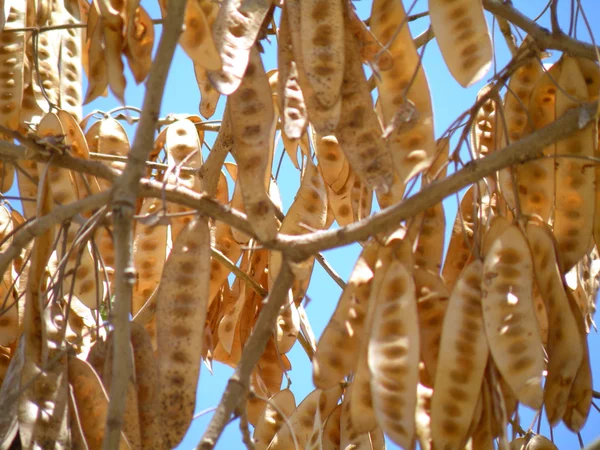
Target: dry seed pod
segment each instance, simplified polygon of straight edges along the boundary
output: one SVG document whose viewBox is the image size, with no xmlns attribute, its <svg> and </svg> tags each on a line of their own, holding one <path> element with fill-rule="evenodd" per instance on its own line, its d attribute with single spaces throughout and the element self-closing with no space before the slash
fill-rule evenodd
<svg viewBox="0 0 600 450">
<path fill-rule="evenodd" d="M 292 204 L 282 222 L 279 232 L 288 235 L 300 235 L 324 229 L 327 215 L 327 195 L 324 182 L 318 169 L 311 160 L 307 159 L 300 187 Z M 294 267 L 295 278 L 292 288 L 295 300 L 302 300 L 307 290 L 314 263 L 314 256 Z M 269 282 L 274 281 L 280 270 L 282 257 L 280 252 L 273 251 L 269 252 Z"/>
<path fill-rule="evenodd" d="M 214 114 L 221 94 L 213 86 L 208 77 L 208 70 L 199 64 L 194 64 L 195 77 L 201 94 L 201 100 L 199 108 L 200 114 L 206 119 L 210 119 Z"/>
<path fill-rule="evenodd" d="M 302 0 L 289 0 L 283 4 L 280 22 L 278 54 L 278 67 L 286 67 L 292 59 L 296 65 L 299 86 L 301 87 L 306 107 L 308 118 L 316 131 L 325 135 L 331 134 L 337 126 L 341 112 L 341 101 L 337 101 L 330 108 L 323 105 L 308 79 L 302 48 L 303 35 L 301 30 Z"/>
<path fill-rule="evenodd" d="M 123 19 L 124 13 L 125 3 L 117 0 L 99 0 L 98 3 L 101 20 L 97 26 L 101 26 L 104 40 L 104 64 L 106 64 L 107 70 L 108 83 L 112 92 L 121 104 L 125 104 L 124 93 L 125 95 L 126 80 L 124 74 L 124 66 L 121 54 L 124 43 L 124 35 L 123 31 L 125 24 Z"/>
<path fill-rule="evenodd" d="M 128 2 L 127 14 L 128 18 L 128 22 L 126 26 L 125 46 L 125 54 L 127 58 L 129 66 L 136 82 L 139 84 L 145 80 L 150 70 L 152 59 L 152 50 L 154 42 L 154 27 L 151 18 L 144 8 L 140 6 L 138 0 Z"/>
<path fill-rule="evenodd" d="M 338 404 L 325 421 L 322 432 L 322 450 L 339 450 L 341 442 L 341 431 L 340 426 L 342 409 L 342 405 Z"/>
<path fill-rule="evenodd" d="M 283 354 L 288 353 L 296 342 L 300 328 L 300 317 L 295 303 L 294 302 L 292 292 L 288 292 L 288 298 L 285 303 L 281 308 L 276 320 L 276 336 L 277 350 Z"/>
<path fill-rule="evenodd" d="M 441 339 L 443 322 L 450 294 L 449 290 L 439 275 L 428 271 L 422 268 L 416 268 L 414 272 L 414 276 L 416 292 L 420 340 L 421 345 L 420 352 L 420 357 L 424 364 L 428 376 L 427 380 L 421 378 L 420 383 L 427 387 L 433 387 L 433 383 L 436 375 Z"/>
<path fill-rule="evenodd" d="M 196 397 L 196 390 L 202 354 L 202 349 L 198 347 L 203 341 L 208 298 L 210 266 L 210 232 L 207 218 L 198 218 L 182 230 L 165 265 L 157 293 L 157 339 L 158 343 L 157 356 L 160 386 L 159 401 L 165 441 L 170 448 L 177 445 L 185 434 L 193 417 Z"/>
<path fill-rule="evenodd" d="M 308 120 L 306 107 L 302 91 L 299 85 L 297 63 L 290 58 L 290 52 L 285 52 L 280 50 L 278 53 L 278 66 L 279 70 L 277 80 L 277 88 L 278 100 L 283 132 L 283 136 L 293 140 L 300 139 L 305 132 Z"/>
<path fill-rule="evenodd" d="M 186 3 L 184 19 L 184 28 L 179 39 L 179 43 L 186 53 L 192 60 L 195 65 L 200 65 L 209 70 L 213 71 L 220 70 L 222 66 L 221 58 L 215 44 L 211 31 L 211 27 L 204 12 L 204 8 L 211 8 L 210 4 L 210 0 L 191 0 Z"/>
<path fill-rule="evenodd" d="M 474 414 L 473 418 L 471 438 L 471 449 L 493 450 L 495 449 L 494 442 L 494 436 L 492 431 L 493 421 L 493 402 L 490 391 L 490 386 L 485 377 L 481 386 L 477 408 L 481 412 L 478 414 Z"/>
<path fill-rule="evenodd" d="M 105 118 L 91 126 L 85 135 L 88 143 L 88 147 L 90 152 L 94 151 L 105 154 L 124 157 L 128 155 L 130 148 L 129 140 L 126 132 L 123 126 L 116 120 L 112 118 Z M 108 163 L 109 167 L 118 171 L 122 171 L 125 165 L 124 162 L 113 161 Z M 102 190 L 110 189 L 112 184 L 100 178 L 98 181 Z"/>
<path fill-rule="evenodd" d="M 413 442 L 419 358 L 419 336 L 415 289 L 412 272 L 401 260 L 394 260 L 376 268 L 369 309 L 373 308 L 373 320 L 368 347 L 368 363 L 371 374 L 371 389 L 374 409 L 379 425 L 392 441 L 405 448 L 411 448 Z"/>
<path fill-rule="evenodd" d="M 60 76 L 59 80 L 60 85 L 59 107 L 73 116 L 77 121 L 81 120 L 82 110 L 82 30 L 77 28 L 69 28 L 62 31 L 59 38 L 61 41 L 59 65 L 58 69 Z M 81 13 L 76 1 L 66 1 L 56 2 L 52 11 L 49 25 L 53 25 L 76 24 L 81 23 Z"/>
<path fill-rule="evenodd" d="M 313 381 L 316 386 L 322 388 L 330 388 L 343 379 L 351 370 L 355 362 L 353 358 L 359 346 L 363 333 L 364 320 L 366 315 L 369 291 L 373 276 L 373 271 L 377 256 L 378 246 L 371 243 L 366 246 L 358 259 L 345 289 L 332 316 L 319 341 L 313 363 Z"/>
<path fill-rule="evenodd" d="M 551 230 L 546 226 L 530 222 L 527 226 L 527 235 L 532 252 L 536 281 L 541 297 L 545 302 L 548 315 L 548 373 L 545 384 L 544 395 L 544 403 L 549 422 L 553 426 L 557 424 L 564 414 L 572 383 L 580 367 L 583 356 L 583 344 L 580 336 L 576 318 L 572 313 L 556 260 L 555 242 Z"/>
<path fill-rule="evenodd" d="M 339 385 L 326 390 L 317 389 L 311 392 L 298 406 L 296 410 L 289 419 L 289 428 L 287 425 L 280 428 L 269 445 L 268 450 L 285 450 L 293 448 L 295 444 L 293 436 L 294 434 L 298 448 L 304 448 L 311 434 L 315 415 L 318 408 L 320 417 L 327 417 L 335 408 L 338 400 L 342 393 L 342 387 Z"/>
<path fill-rule="evenodd" d="M 413 218 L 411 225 L 408 231 L 410 239 L 417 242 L 415 253 L 415 265 L 438 274 L 441 270 L 445 236 L 445 227 L 446 223 L 443 203 L 441 202 L 428 209 L 423 213 Z"/>
<path fill-rule="evenodd" d="M 241 247 L 235 240 L 232 233 L 231 227 L 223 222 L 217 221 L 214 230 L 214 248 L 222 253 L 231 261 L 236 263 L 241 254 Z M 209 298 L 210 303 L 222 285 L 226 280 L 230 272 L 230 270 L 224 266 L 213 257 L 211 264 Z"/>
<path fill-rule="evenodd" d="M 544 73 L 543 67 L 537 57 L 530 57 L 526 63 L 520 66 L 510 78 L 504 102 L 504 114 L 509 141 L 514 142 L 519 140 L 531 130 L 532 126 L 529 115 L 529 100 L 536 84 L 540 80 Z M 526 38 L 520 48 L 531 45 L 532 39 Z"/>
<path fill-rule="evenodd" d="M 517 225 L 511 225 L 502 232 L 490 247 L 485 256 L 482 289 L 484 298 L 483 311 L 486 332 L 491 354 L 502 375 L 516 395 L 520 402 L 535 409 L 541 408 L 543 393 L 541 386 L 541 378 L 544 367 L 542 344 L 532 301 L 533 267 L 532 257 L 526 240 Z"/>
<path fill-rule="evenodd" d="M 88 88 L 84 100 L 84 104 L 91 102 L 99 96 L 106 94 L 109 81 L 108 74 L 108 69 L 104 56 L 103 33 L 103 28 L 99 22 L 99 13 L 96 2 L 92 2 L 89 15 L 87 32 L 88 40 L 87 49 L 83 49 L 88 61 L 86 73 L 88 78 Z M 43 108 L 45 106 L 39 105 Z"/>
<path fill-rule="evenodd" d="M 253 437 L 255 448 L 257 450 L 265 450 L 275 435 L 281 427 L 287 426 L 285 421 L 289 419 L 296 409 L 295 397 L 291 390 L 284 389 L 271 397 L 263 410 L 254 430 Z"/>
<path fill-rule="evenodd" d="M 23 74 L 23 68 L 25 52 L 25 32 L 12 32 L 11 29 L 23 28 L 26 24 L 26 2 L 10 2 L 4 7 L 8 6 L 8 10 L 2 12 L 6 17 L 5 31 L 0 32 L 2 41 L 0 48 L 1 52 L 0 63 L 7 72 L 0 85 L 0 93 L 2 97 L 0 104 L 1 111 L 0 116 L 0 124 L 12 130 L 17 130 L 19 126 L 20 109 L 23 96 L 24 81 Z M 9 188 L 11 183 L 3 183 L 1 186 Z M 13 170 L 7 170 L 7 175 Z"/>
<path fill-rule="evenodd" d="M 68 364 L 68 374 L 69 382 L 73 391 L 75 402 L 79 415 L 82 430 L 87 444 L 90 449 L 96 449 L 101 448 L 105 432 L 106 415 L 108 408 L 108 397 L 97 374 L 91 366 L 86 362 L 74 357 L 69 357 Z M 122 434 L 119 446 L 120 450 L 130 448 Z"/>
<path fill-rule="evenodd" d="M 558 245 L 558 250 L 563 264 L 562 268 L 565 273 L 580 260 L 587 251 L 592 233 L 594 217 L 595 167 L 579 157 L 593 157 L 597 146 L 597 123 L 593 123 L 556 143 L 556 151 L 558 155 L 571 155 L 575 158 L 559 157 L 555 160 L 556 174 L 556 188 L 553 229 Z M 576 59 L 565 55 L 562 59 L 562 67 L 558 82 L 559 89 L 556 94 L 556 118 L 561 116 L 581 102 L 588 100 L 588 92 L 585 80 Z"/>
<path fill-rule="evenodd" d="M 255 46 L 250 53 L 250 57 L 244 77 L 238 90 L 230 95 L 228 103 L 231 117 L 234 140 L 234 148 L 233 153 L 238 165 L 238 180 L 241 185 L 241 194 L 244 201 L 245 212 L 248 216 L 252 226 L 259 239 L 268 241 L 274 238 L 277 233 L 278 226 L 273 205 L 267 195 L 265 181 L 266 175 L 270 168 L 269 161 L 272 153 L 273 145 L 271 137 L 274 124 L 274 112 L 271 97 L 271 91 L 258 50 Z"/>
<path fill-rule="evenodd" d="M 351 409 L 350 407 L 352 399 L 353 386 L 351 383 L 345 394 L 341 406 L 342 410 L 340 420 L 340 449 L 365 450 L 371 450 L 371 443 L 369 433 L 367 432 L 360 433 L 354 426 L 351 419 Z"/>
<path fill-rule="evenodd" d="M 527 436 L 515 439 L 510 443 L 510 450 L 558 450 L 558 447 L 551 441 L 543 436 L 539 435 L 535 435 L 531 436 Z"/>
<path fill-rule="evenodd" d="M 438 366 L 443 369 L 436 372 L 431 409 L 431 425 L 433 444 L 436 448 L 460 448 L 468 438 L 468 432 L 476 405 L 488 358 L 489 351 L 483 324 L 481 287 L 483 270 L 483 263 L 479 260 L 475 260 L 465 267 L 458 279 L 449 299 L 444 320 L 439 353 Z"/>
<path fill-rule="evenodd" d="M 352 186 L 350 193 L 350 200 L 352 208 L 353 220 L 355 222 L 362 220 L 370 215 L 373 201 L 373 190 L 360 181 L 360 179 L 356 177 Z"/>
<path fill-rule="evenodd" d="M 301 1 L 300 18 L 301 50 L 307 79 L 324 108 L 330 108 L 338 102 L 344 74 L 344 38 L 345 26 L 344 2 L 340 0 L 305 0 Z"/>
<path fill-rule="evenodd" d="M 357 40 L 359 49 L 363 63 L 368 64 L 372 64 L 378 66 L 380 70 L 388 70 L 393 64 L 392 56 L 389 49 L 385 48 L 374 35 L 373 28 L 373 19 L 370 20 L 371 29 L 360 19 L 354 8 L 347 8 L 348 14 L 348 26 Z"/>
<path fill-rule="evenodd" d="M 574 432 L 578 432 L 584 427 L 589 415 L 592 402 L 592 375 L 588 343 L 583 321 L 577 320 L 578 329 L 583 350 L 583 356 L 581 364 L 573 381 L 567 402 L 567 406 L 563 417 L 563 421 L 568 428 Z M 569 303 L 573 316 L 577 317 L 577 305 L 571 293 L 567 289 L 567 295 L 569 299 Z"/>
<path fill-rule="evenodd" d="M 542 159 L 517 166 L 517 180 L 521 212 L 525 215 L 537 215 L 544 221 L 549 221 L 554 201 L 555 181 L 555 162 L 547 157 Z M 556 84 L 561 72 L 561 61 L 550 67 L 537 82 L 531 95 L 528 109 L 534 131 L 554 122 L 556 116 L 555 106 L 557 89 Z M 555 144 L 544 149 L 544 155 L 549 156 L 555 154 Z"/>
<path fill-rule="evenodd" d="M 388 138 L 395 169 L 401 182 L 405 183 L 415 175 L 429 166 L 435 154 L 436 148 L 433 125 L 433 113 L 428 83 L 409 29 L 406 23 L 406 15 L 401 1 L 388 2 L 381 0 L 373 1 L 370 26 L 374 35 L 382 45 L 387 46 L 393 63 L 387 67 L 380 67 L 378 82 L 379 98 L 383 122 L 387 131 L 392 130 Z M 406 123 L 395 123 L 400 112 L 407 108 L 414 113 Z M 393 201 L 399 201 L 396 196 Z"/>
<path fill-rule="evenodd" d="M 428 2 L 431 24 L 446 64 L 452 75 L 463 87 L 467 87 L 480 80 L 488 71 L 491 65 L 493 52 L 491 39 L 484 14 L 483 6 L 481 0 L 462 0 L 455 4 L 454 2 L 449 3 L 442 0 L 429 0 Z"/>
<path fill-rule="evenodd" d="M 349 173 L 349 166 L 336 137 L 332 135 L 324 136 L 314 132 L 313 136 L 315 144 L 315 152 L 319 164 L 318 166 L 325 183 L 331 188 L 341 180 L 342 186 L 346 183 Z M 347 168 L 344 175 L 344 165 Z"/>
<path fill-rule="evenodd" d="M 84 134 L 78 122 L 78 119 L 66 110 L 58 110 L 57 115 L 65 133 L 65 144 L 69 146 L 74 156 L 84 159 L 89 159 L 89 148 Z M 100 188 L 98 182 L 94 176 L 74 173 L 73 177 L 76 185 L 79 198 L 84 198 L 92 194 L 100 192 Z"/>
<path fill-rule="evenodd" d="M 221 5 L 213 26 L 213 39 L 218 53 L 222 61 L 222 67 L 213 71 L 209 72 L 209 77 L 215 88 L 223 95 L 230 95 L 238 89 L 246 72 L 254 45 L 263 22 L 271 6 L 271 0 L 225 0 Z"/>
<path fill-rule="evenodd" d="M 473 208 L 476 190 L 472 185 L 465 193 L 460 202 L 460 206 L 457 212 L 442 272 L 442 276 L 448 288 L 452 289 L 456 280 L 465 266 L 472 258 L 472 250 L 474 243 L 475 218 Z"/>
<path fill-rule="evenodd" d="M 373 104 L 370 92 L 358 53 L 353 34 L 346 28 L 345 33 L 345 65 L 343 83 L 341 91 L 341 113 L 339 122 L 335 130 L 335 134 L 346 157 L 353 170 L 366 185 L 377 191 L 388 192 L 393 181 L 393 168 L 392 159 L 387 143 L 382 136 L 381 126 L 373 109 Z"/>
<path fill-rule="evenodd" d="M 135 322 L 131 324 L 131 342 L 133 350 L 139 420 L 141 435 L 141 448 L 152 448 L 161 449 L 165 448 L 163 440 L 159 415 L 158 391 L 159 387 L 158 382 L 158 372 L 154 352 L 150 338 L 145 329 L 140 325 Z"/>
<path fill-rule="evenodd" d="M 160 277 L 165 263 L 167 242 L 167 227 L 164 225 L 147 225 L 138 222 L 135 231 L 133 247 L 133 257 L 134 265 L 137 269 L 138 275 L 136 283 L 134 287 L 132 299 L 132 314 L 137 313 L 153 292 L 158 288 L 160 281 Z M 140 215 L 145 215 L 158 214 L 160 210 L 161 201 L 156 199 L 146 198 L 143 202 Z"/>
</svg>

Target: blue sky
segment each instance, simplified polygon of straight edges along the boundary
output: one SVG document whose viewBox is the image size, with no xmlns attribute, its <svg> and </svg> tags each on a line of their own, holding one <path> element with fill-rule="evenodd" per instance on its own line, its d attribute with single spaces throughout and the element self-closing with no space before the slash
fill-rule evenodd
<svg viewBox="0 0 600 450">
<path fill-rule="evenodd" d="M 482 81 L 466 90 L 453 80 L 443 62 L 437 45 L 434 40 L 427 47 L 424 57 L 424 64 L 430 87 L 434 110 L 436 138 L 454 121 L 457 116 L 471 106 L 478 91 L 493 74 L 494 67 Z M 171 69 L 165 93 L 162 111 L 163 117 L 169 113 L 182 113 L 197 114 L 200 97 L 190 59 L 178 47 Z M 316 263 L 308 295 L 311 300 L 306 309 L 313 328 L 318 338 L 326 325 L 341 293 L 339 288 Z M 197 411 L 202 411 L 217 405 L 232 370 L 216 362 L 213 376 L 203 366 L 198 391 Z M 309 360 L 297 344 L 288 355 L 293 367 L 289 373 L 297 402 L 301 401 L 312 389 L 312 370 Z M 337 250 L 325 252 L 325 256 L 338 273 L 346 280 L 360 251 L 358 244 Z M 285 210 L 289 207 L 299 184 L 300 175 L 286 156 L 278 180 Z M 224 450 L 242 448 L 238 422 L 234 421 L 228 427 L 217 445 L 217 449 Z M 196 420 L 179 448 L 190 449 L 197 443 L 211 416 L 208 412 Z M 126 103 L 140 107 L 142 103 L 143 86 L 137 86 L 128 72 L 127 77 Z M 560 425 L 553 433 L 559 448 L 578 448 L 577 437 Z M 583 0 L 582 4 L 591 20 L 591 25 L 596 36 L 600 36 L 599 7 L 595 0 Z M 496 26 L 494 32 L 498 69 L 502 68 L 510 58 L 502 36 Z M 529 17 L 536 16 L 545 6 L 547 0 L 513 1 Z M 597 431 L 600 427 L 600 413 L 593 410 L 583 434 L 584 441 L 588 442 L 598 435 Z M 593 332 L 589 337 L 592 364 L 595 376 L 600 372 L 600 360 L 598 353 L 600 342 L 597 333 Z M 85 113 L 95 109 L 110 110 L 118 103 L 110 96 L 106 99 L 101 98 L 86 106 Z M 266 45 L 263 60 L 267 70 L 277 67 L 274 46 Z M 359 0 L 354 2 L 361 18 L 369 17 L 371 1 Z M 142 4 L 153 18 L 159 18 L 160 14 L 156 0 L 143 0 Z M 453 195 L 445 203 L 449 224 L 453 223 L 456 210 L 456 199 Z M 410 24 L 414 36 L 425 30 L 430 22 L 427 17 Z M 559 17 L 568 18 L 569 1 L 559 1 Z M 534 415 L 528 410 L 522 410 L 522 426 L 527 428 Z M 427 10 L 427 1 L 418 0 L 412 12 L 421 12 Z M 587 31 L 581 26 L 577 33 L 580 39 L 590 41 Z M 214 118 L 219 118 L 223 110 L 224 98 L 222 98 Z M 215 137 L 215 133 L 206 133 L 207 144 L 211 144 Z M 539 22 L 545 26 L 550 26 L 547 13 Z M 275 163 L 279 159 L 282 149 L 281 143 L 276 150 Z M 568 26 L 568 19 L 560 21 L 563 27 Z M 390 449 L 399 448 L 393 444 L 387 443 Z M 542 426 L 542 432 L 547 435 L 547 427 Z M 488 25 L 492 25 L 492 18 L 488 15 Z M 161 27 L 157 25 L 156 34 L 160 33 Z M 412 2 L 405 1 L 405 8 Z M 554 54 L 552 61 L 560 55 Z"/>
</svg>

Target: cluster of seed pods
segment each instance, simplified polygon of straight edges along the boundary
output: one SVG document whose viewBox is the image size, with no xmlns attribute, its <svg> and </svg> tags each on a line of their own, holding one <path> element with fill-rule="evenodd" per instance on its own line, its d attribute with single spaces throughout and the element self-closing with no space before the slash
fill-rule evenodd
<svg viewBox="0 0 600 450">
<path fill-rule="evenodd" d="M 282 253 L 262 247 L 280 234 L 297 236 L 357 222 L 371 215 L 374 193 L 381 209 L 401 202 L 410 183 L 418 178 L 423 188 L 446 176 L 450 138 L 435 139 L 432 104 L 427 78 L 401 0 L 373 0 L 370 21 L 363 21 L 346 0 L 187 0 L 179 44 L 192 61 L 201 96 L 200 115 L 210 119 L 222 94 L 228 98 L 220 132 L 206 162 L 201 152 L 206 140 L 199 115 L 178 115 L 158 132 L 147 175 L 169 190 L 205 195 L 248 216 L 253 236 L 161 198 L 139 199 L 132 245 L 137 278 L 133 287 L 130 346 L 134 370 L 128 388 L 119 449 L 177 447 L 193 422 L 201 363 L 219 362 L 236 368 L 282 265 Z M 519 403 L 536 410 L 544 406 L 551 426 L 562 422 L 576 433 L 585 426 L 593 397 L 587 336 L 598 284 L 591 281 L 600 230 L 598 171 L 586 158 L 598 155 L 598 126 L 593 123 L 543 150 L 546 158 L 501 171 L 469 187 L 460 203 L 444 259 L 446 216 L 441 202 L 366 242 L 321 339 L 316 342 L 303 306 L 316 258 L 293 265 L 295 279 L 278 313 L 273 332 L 249 379 L 251 394 L 242 404 L 257 449 L 384 449 L 384 435 L 403 448 L 491 448 L 506 441 L 507 426 Z M 11 443 L 18 432 L 23 447 L 99 448 L 104 438 L 114 359 L 111 331 L 98 326 L 110 313 L 115 262 L 111 218 L 106 208 L 60 224 L 23 246 L 3 272 L 0 288 L 0 404 L 9 404 L 7 418 L 0 418 L 0 440 Z M 123 170 L 131 144 L 125 127 L 108 113 L 97 121 L 82 120 L 82 105 L 110 91 L 125 104 L 124 55 L 136 82 L 143 83 L 151 69 L 154 23 L 138 0 L 28 0 L 9 4 L 0 46 L 0 63 L 15 75 L 0 81 L 0 125 L 33 136 L 48 149 L 85 159 L 100 157 L 115 176 Z M 543 67 L 539 53 L 529 55 L 507 81 L 505 93 L 492 83 L 480 91 L 469 121 L 473 159 L 481 159 L 547 125 L 581 103 L 598 99 L 600 72 L 597 62 L 564 54 L 553 66 Z M 25 219 L 51 215 L 56 208 L 113 188 L 109 180 L 43 163 L 1 161 L 0 191 L 7 192 L 16 176 L 21 196 L 37 200 L 23 205 L 23 217 L 8 205 L 0 205 L 0 255 L 9 254 Z M 465 88 L 480 80 L 489 70 L 494 52 L 481 0 L 428 1 L 431 26 L 451 75 Z M 287 355 L 300 339 L 313 357 L 314 391 L 300 402 L 281 384 L 292 365 Z M 285 214 L 271 171 L 277 133 L 299 174 L 300 188 Z M 273 22 L 277 29 L 277 69 L 265 71 L 260 40 Z M 555 448 L 551 442 L 531 432 L 510 442 L 510 449 Z M 10 32 L 10 28 L 49 27 L 44 33 Z M 88 75 L 87 93 L 81 92 L 83 70 Z M 86 22 L 86 29 L 54 26 Z M 376 72 L 372 81 L 367 79 L 364 63 Z M 167 18 L 167 0 L 159 0 L 163 17 Z"/>
</svg>

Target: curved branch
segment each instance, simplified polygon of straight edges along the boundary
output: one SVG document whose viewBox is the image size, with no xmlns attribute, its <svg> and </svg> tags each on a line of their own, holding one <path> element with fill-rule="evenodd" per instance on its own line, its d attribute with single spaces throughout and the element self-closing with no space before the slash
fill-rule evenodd
<svg viewBox="0 0 600 450">
<path fill-rule="evenodd" d="M 527 162 L 542 156 L 542 150 L 549 145 L 565 138 L 577 130 L 583 128 L 596 118 L 598 102 L 584 104 L 567 112 L 551 124 L 529 135 L 497 152 L 475 161 L 471 161 L 461 170 L 443 179 L 433 182 L 415 195 L 360 221 L 336 230 L 307 234 L 300 236 L 280 235 L 272 246 L 286 252 L 287 256 L 296 260 L 302 260 L 319 251 L 347 245 L 357 241 L 364 241 L 374 234 L 393 229 L 398 226 L 401 221 L 418 214 L 440 202 L 445 198 L 480 179 L 506 167 Z"/>
<path fill-rule="evenodd" d="M 533 37 L 539 45 L 545 49 L 552 49 L 567 53 L 570 55 L 584 57 L 593 60 L 597 59 L 597 53 L 600 49 L 590 44 L 574 39 L 560 31 L 554 32 L 538 25 L 510 4 L 501 0 L 483 0 L 484 8 L 488 11 L 507 20 L 523 30 Z"/>
</svg>

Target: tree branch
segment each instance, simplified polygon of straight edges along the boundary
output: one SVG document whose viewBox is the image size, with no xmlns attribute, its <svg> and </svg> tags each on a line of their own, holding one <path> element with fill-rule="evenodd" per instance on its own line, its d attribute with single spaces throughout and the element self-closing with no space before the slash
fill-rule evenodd
<svg viewBox="0 0 600 450">
<path fill-rule="evenodd" d="M 113 207 L 115 262 L 115 278 L 114 282 L 115 302 L 111 313 L 114 330 L 113 335 L 113 369 L 103 448 L 107 450 L 118 448 L 129 381 L 132 376 L 132 355 L 130 349 L 130 329 L 129 318 L 133 288 L 136 278 L 132 255 L 133 249 L 133 218 L 137 196 L 140 190 L 140 181 L 145 173 L 146 162 L 153 147 L 155 130 L 159 115 L 167 77 L 175 49 L 182 29 L 186 0 L 169 0 L 167 14 L 155 59 L 153 60 L 147 84 L 140 120 L 124 171 L 116 180 L 111 193 Z"/>
<path fill-rule="evenodd" d="M 484 8 L 488 11 L 507 20 L 523 30 L 536 40 L 539 45 L 545 49 L 552 49 L 567 53 L 572 56 L 578 56 L 594 60 L 596 60 L 596 51 L 599 50 L 593 45 L 574 39 L 567 35 L 561 32 L 552 32 L 545 28 L 538 25 L 510 4 L 500 0 L 483 0 Z"/>
<path fill-rule="evenodd" d="M 561 140 L 595 120 L 598 102 L 584 104 L 567 112 L 551 124 L 498 151 L 478 160 L 469 162 L 463 169 L 443 179 L 433 182 L 413 196 L 360 221 L 339 229 L 296 236 L 280 235 L 276 241 L 267 245 L 285 252 L 288 257 L 294 260 L 302 260 L 319 251 L 347 245 L 357 241 L 363 241 L 377 233 L 393 229 L 402 221 L 418 214 L 438 203 L 450 195 L 486 176 L 511 165 L 521 164 L 542 156 L 542 150 L 549 145 Z"/>
<path fill-rule="evenodd" d="M 208 450 L 214 448 L 230 418 L 240 403 L 245 400 L 249 388 L 250 376 L 264 351 L 268 340 L 272 337 L 276 319 L 280 309 L 287 299 L 288 292 L 292 285 L 294 278 L 288 259 L 284 259 L 279 273 L 255 324 L 254 329 L 245 346 L 235 372 L 230 379 L 221 400 L 202 439 L 196 448 L 200 450 Z"/>
</svg>

